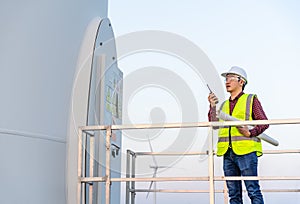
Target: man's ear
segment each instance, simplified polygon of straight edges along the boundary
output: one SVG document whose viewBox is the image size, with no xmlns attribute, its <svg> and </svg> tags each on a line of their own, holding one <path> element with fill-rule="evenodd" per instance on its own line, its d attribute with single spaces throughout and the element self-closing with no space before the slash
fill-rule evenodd
<svg viewBox="0 0 300 204">
<path fill-rule="evenodd" d="M 240 85 L 243 86 L 245 82 L 243 80 L 239 80 Z"/>
</svg>

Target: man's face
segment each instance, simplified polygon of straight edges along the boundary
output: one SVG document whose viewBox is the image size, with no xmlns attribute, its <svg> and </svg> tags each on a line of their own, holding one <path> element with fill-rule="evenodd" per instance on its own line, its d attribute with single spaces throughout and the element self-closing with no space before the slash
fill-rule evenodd
<svg viewBox="0 0 300 204">
<path fill-rule="evenodd" d="M 237 91 L 241 89 L 242 89 L 243 83 L 243 82 L 239 76 L 234 74 L 227 74 L 225 78 L 225 83 L 227 92 L 231 93 L 232 92 Z"/>
</svg>

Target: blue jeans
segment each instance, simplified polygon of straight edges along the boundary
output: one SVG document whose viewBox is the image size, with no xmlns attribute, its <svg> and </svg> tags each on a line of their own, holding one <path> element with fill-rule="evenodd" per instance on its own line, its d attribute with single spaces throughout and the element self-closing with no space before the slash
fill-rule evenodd
<svg viewBox="0 0 300 204">
<path fill-rule="evenodd" d="M 257 176 L 257 169 L 258 159 L 256 153 L 257 152 L 253 152 L 245 155 L 236 155 L 230 147 L 225 154 L 223 159 L 223 168 L 225 176 Z M 264 203 L 262 194 L 261 193 L 259 184 L 258 180 L 245 180 L 245 185 L 249 196 L 251 200 L 251 204 L 262 204 Z M 230 204 L 243 204 L 242 195 L 242 184 L 240 180 L 238 181 L 226 181 L 228 190 L 229 190 Z"/>
</svg>

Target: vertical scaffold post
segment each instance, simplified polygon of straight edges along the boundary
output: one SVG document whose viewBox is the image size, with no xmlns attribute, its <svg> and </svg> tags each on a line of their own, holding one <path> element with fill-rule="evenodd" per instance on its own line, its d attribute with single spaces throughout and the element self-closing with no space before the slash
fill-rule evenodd
<svg viewBox="0 0 300 204">
<path fill-rule="evenodd" d="M 210 204 L 214 204 L 214 196 L 215 192 L 214 185 L 214 158 L 213 141 L 213 129 L 211 126 L 209 129 L 209 147 L 208 153 L 209 163 L 209 185 L 210 191 L 209 189 L 210 195 Z"/>
<path fill-rule="evenodd" d="M 110 166 L 110 162 L 111 140 L 111 135 L 112 133 L 111 126 L 108 126 L 106 129 L 106 192 L 105 196 L 106 204 L 110 204 L 110 187 L 111 183 Z"/>
<path fill-rule="evenodd" d="M 224 181 L 224 204 L 227 204 L 229 201 L 228 195 L 228 191 L 226 183 L 226 181 Z"/>
<path fill-rule="evenodd" d="M 90 161 L 89 160 L 90 164 L 89 166 L 90 170 L 89 175 L 90 177 L 94 177 L 94 167 L 95 151 L 95 139 L 94 135 L 90 135 L 90 143 L 89 147 Z M 93 189 L 94 183 L 89 183 L 89 197 L 88 195 L 89 200 L 89 204 L 93 204 Z"/>
<path fill-rule="evenodd" d="M 126 178 L 130 178 L 130 159 L 131 153 L 130 155 L 130 150 L 127 150 L 127 154 L 126 165 Z M 130 198 L 130 182 L 128 181 L 126 181 L 126 204 L 129 204 Z"/>
<path fill-rule="evenodd" d="M 82 145 L 82 131 L 80 127 L 78 130 L 78 176 L 77 193 L 77 204 L 80 204 L 81 202 L 82 186 L 80 185 L 82 185 L 81 181 L 82 173 L 82 150 L 83 152 Z"/>
<path fill-rule="evenodd" d="M 131 204 L 134 204 L 135 202 L 135 194 L 136 196 L 135 187 L 135 181 L 132 181 L 131 184 L 131 191 L 132 189 L 131 196 Z M 131 168 L 132 173 L 131 174 L 132 178 L 135 178 L 135 170 L 136 166 L 135 168 L 136 158 L 136 154 L 133 154 L 132 157 L 132 168 L 131 166 L 132 170 Z"/>
<path fill-rule="evenodd" d="M 82 156 L 82 169 L 81 176 L 82 174 L 81 178 L 86 177 L 86 173 L 87 161 L 86 162 L 87 156 L 87 136 L 86 132 L 82 131 L 82 149 L 83 147 Z M 87 186 L 86 182 L 83 182 L 81 186 L 82 190 L 81 199 L 81 204 L 86 204 L 87 199 L 86 194 L 86 186 Z"/>
</svg>

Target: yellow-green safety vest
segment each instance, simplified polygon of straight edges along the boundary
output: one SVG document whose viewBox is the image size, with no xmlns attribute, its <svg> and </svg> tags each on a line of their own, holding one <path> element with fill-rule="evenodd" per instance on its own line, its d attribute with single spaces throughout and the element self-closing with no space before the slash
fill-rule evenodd
<svg viewBox="0 0 300 204">
<path fill-rule="evenodd" d="M 231 147 L 236 155 L 244 155 L 252 152 L 256 152 L 257 156 L 262 156 L 262 147 L 260 139 L 256 137 L 246 137 L 241 134 L 236 127 L 232 126 L 230 127 L 223 127 L 219 129 L 219 137 L 217 147 L 217 156 L 221 156 L 225 154 L 229 147 L 229 130 L 231 134 Z M 238 100 L 232 112 L 232 116 L 240 120 L 253 120 L 252 115 L 252 110 L 253 100 L 256 95 L 250 94 L 243 94 Z M 230 114 L 230 104 L 228 99 L 222 104 L 221 109 L 225 114 Z"/>
</svg>

